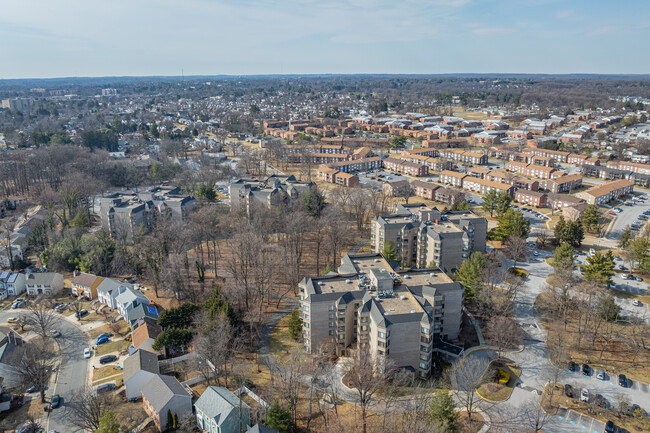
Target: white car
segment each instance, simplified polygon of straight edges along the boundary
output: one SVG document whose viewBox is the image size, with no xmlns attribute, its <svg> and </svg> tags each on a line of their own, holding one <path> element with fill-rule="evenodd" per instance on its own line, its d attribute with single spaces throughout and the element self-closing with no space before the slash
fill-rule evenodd
<svg viewBox="0 0 650 433">
<path fill-rule="evenodd" d="M 581 401 L 588 402 L 589 402 L 589 391 L 586 389 L 582 389 L 581 394 Z"/>
<path fill-rule="evenodd" d="M 640 305 L 640 301 L 638 299 L 634 299 L 632 302 L 632 303 L 634 306 L 638 306 Z"/>
<path fill-rule="evenodd" d="M 84 351 L 84 358 L 87 359 L 91 357 L 91 353 L 89 348 L 85 348 Z"/>
</svg>

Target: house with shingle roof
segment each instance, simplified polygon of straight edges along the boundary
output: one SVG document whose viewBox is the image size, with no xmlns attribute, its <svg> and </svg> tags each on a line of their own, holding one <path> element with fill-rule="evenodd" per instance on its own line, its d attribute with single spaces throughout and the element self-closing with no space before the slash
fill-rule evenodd
<svg viewBox="0 0 650 433">
<path fill-rule="evenodd" d="M 132 333 L 132 344 L 134 349 L 140 349 L 147 350 L 151 352 L 155 352 L 152 347 L 157 336 L 162 332 L 162 328 L 158 325 L 145 320 L 134 329 Z"/>
<path fill-rule="evenodd" d="M 63 289 L 64 283 L 63 275 L 59 273 L 49 272 L 45 272 L 41 273 L 26 273 L 26 286 L 27 294 L 32 296 L 41 295 L 39 294 L 51 295 Z"/>
<path fill-rule="evenodd" d="M 197 425 L 202 431 L 212 433 L 238 433 L 241 431 L 240 427 L 248 429 L 250 422 L 250 412 L 248 404 L 242 401 L 234 394 L 226 388 L 209 385 L 195 404 Z"/>
<path fill-rule="evenodd" d="M 137 398 L 141 396 L 141 390 L 144 384 L 150 380 L 154 376 L 160 373 L 158 361 L 158 356 L 154 353 L 144 350 L 138 350 L 123 361 L 123 381 L 126 388 L 126 395 L 127 399 Z"/>
<path fill-rule="evenodd" d="M 89 299 L 93 299 L 97 297 L 97 288 L 105 278 L 86 273 L 76 271 L 71 281 L 73 296 L 84 297 Z"/>
<path fill-rule="evenodd" d="M 190 395 L 187 391 L 175 377 L 157 374 L 153 376 L 142 386 L 141 393 L 143 400 L 143 406 L 146 413 L 153 418 L 154 422 L 161 432 L 170 427 L 167 422 L 169 412 L 172 416 L 176 415 L 179 419 L 187 412 L 192 412 L 192 399 Z"/>
<path fill-rule="evenodd" d="M 273 429 L 262 424 L 258 424 L 246 430 L 246 433 L 279 433 L 277 430 Z"/>
</svg>

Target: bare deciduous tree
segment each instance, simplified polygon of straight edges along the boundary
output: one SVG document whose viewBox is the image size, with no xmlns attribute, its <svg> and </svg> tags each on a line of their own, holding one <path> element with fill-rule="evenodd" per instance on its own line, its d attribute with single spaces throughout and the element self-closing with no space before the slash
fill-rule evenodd
<svg viewBox="0 0 650 433">
<path fill-rule="evenodd" d="M 33 340 L 25 344 L 25 354 L 19 365 L 16 368 L 16 372 L 25 388 L 32 386 L 38 386 L 41 396 L 41 401 L 45 403 L 45 388 L 48 384 L 54 361 L 54 354 L 51 349 L 47 346 L 45 341 L 35 341 Z"/>
<path fill-rule="evenodd" d="M 372 355 L 367 347 L 360 347 L 355 350 L 343 369 L 345 381 L 347 380 L 351 388 L 354 388 L 358 398 L 357 402 L 361 409 L 362 423 L 362 432 L 367 433 L 367 425 L 368 407 L 372 402 L 377 392 L 388 382 L 393 375 L 395 371 L 394 367 L 389 359 L 381 360 L 377 359 Z"/>
<path fill-rule="evenodd" d="M 99 394 L 94 390 L 89 387 L 84 390 L 74 394 L 66 406 L 66 411 L 69 415 L 68 419 L 70 424 L 82 431 L 95 431 L 99 426 L 100 419 L 103 413 L 115 403 L 114 399 L 109 393 Z"/>
<path fill-rule="evenodd" d="M 455 367 L 452 373 L 452 384 L 457 391 L 456 396 L 462 407 L 464 407 L 468 415 L 468 420 L 472 421 L 472 416 L 476 411 L 478 402 L 478 398 L 475 390 L 480 384 L 481 378 L 483 373 L 488 366 L 487 360 L 475 357 L 465 358 L 459 361 L 459 365 Z"/>
<path fill-rule="evenodd" d="M 54 326 L 56 319 L 54 312 L 51 308 L 46 307 L 42 301 L 38 303 L 34 302 L 29 307 L 28 319 L 34 328 L 34 331 L 38 334 L 45 340 L 50 334 Z"/>
<path fill-rule="evenodd" d="M 490 318 L 487 324 L 486 335 L 491 341 L 493 345 L 497 347 L 498 356 L 501 357 L 503 350 L 518 344 L 520 340 L 520 328 L 511 318 L 500 316 Z"/>
<path fill-rule="evenodd" d="M 525 238 L 513 236 L 508 239 L 505 244 L 506 249 L 506 253 L 509 258 L 513 260 L 513 268 L 516 268 L 517 262 L 525 259 L 529 251 L 529 249 Z"/>
</svg>

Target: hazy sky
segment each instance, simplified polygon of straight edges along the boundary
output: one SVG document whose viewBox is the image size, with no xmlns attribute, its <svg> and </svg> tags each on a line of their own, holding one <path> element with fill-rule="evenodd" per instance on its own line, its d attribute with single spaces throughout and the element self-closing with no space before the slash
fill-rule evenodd
<svg viewBox="0 0 650 433">
<path fill-rule="evenodd" d="M 138 75 L 191 75 L 205 74 L 416 73 L 508 72 L 533 73 L 650 73 L 650 0 L 268 0 L 0 0 L 0 78 Z"/>
</svg>

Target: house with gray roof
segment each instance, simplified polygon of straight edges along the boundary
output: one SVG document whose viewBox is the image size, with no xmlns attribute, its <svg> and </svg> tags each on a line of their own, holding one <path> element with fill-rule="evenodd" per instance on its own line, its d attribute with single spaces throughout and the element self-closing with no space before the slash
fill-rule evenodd
<svg viewBox="0 0 650 433">
<path fill-rule="evenodd" d="M 96 289 L 98 298 L 102 303 L 106 304 L 109 308 L 116 309 L 117 305 L 116 298 L 127 290 L 133 289 L 133 285 L 128 283 L 109 278 L 104 278 Z"/>
<path fill-rule="evenodd" d="M 49 272 L 45 272 L 41 273 L 27 273 L 25 277 L 26 290 L 28 295 L 33 296 L 42 295 L 40 294 L 50 295 L 58 292 L 62 290 L 64 286 L 64 282 L 63 275 L 59 273 Z"/>
<path fill-rule="evenodd" d="M 217 433 L 238 433 L 243 429 L 248 429 L 250 425 L 250 412 L 248 404 L 242 401 L 234 394 L 224 387 L 210 386 L 209 385 L 195 404 L 196 412 L 197 425 L 202 432 Z"/>
<path fill-rule="evenodd" d="M 273 429 L 262 424 L 258 424 L 246 430 L 246 433 L 279 433 L 277 430 Z"/>
<path fill-rule="evenodd" d="M 15 296 L 19 295 L 25 291 L 26 285 L 26 275 L 15 272 L 9 271 L 2 271 L 0 274 L 0 292 L 4 292 L 3 295 L 0 295 L 3 299 L 7 297 L 7 295 L 11 296 Z"/>
<path fill-rule="evenodd" d="M 121 290 L 121 293 L 115 297 L 115 304 L 119 314 L 126 318 L 129 311 L 141 304 L 149 305 L 150 301 L 144 294 L 139 291 L 132 288 L 126 288 L 125 290 Z"/>
<path fill-rule="evenodd" d="M 141 392 L 145 412 L 152 417 L 158 429 L 162 431 L 170 427 L 167 422 L 168 418 L 168 413 L 179 418 L 187 412 L 192 412 L 192 400 L 191 396 L 188 392 L 175 377 L 157 374 L 149 379 L 142 387 Z"/>
<path fill-rule="evenodd" d="M 142 388 L 152 377 L 160 373 L 157 354 L 144 350 L 136 350 L 134 353 L 124 360 L 123 369 L 123 381 L 126 388 L 126 395 L 127 399 L 131 399 L 140 397 Z"/>
<path fill-rule="evenodd" d="M 129 324 L 132 331 L 142 324 L 146 322 L 151 323 L 157 323 L 158 318 L 159 314 L 156 306 L 148 303 L 140 303 L 135 307 L 127 311 L 124 317 Z"/>
</svg>

